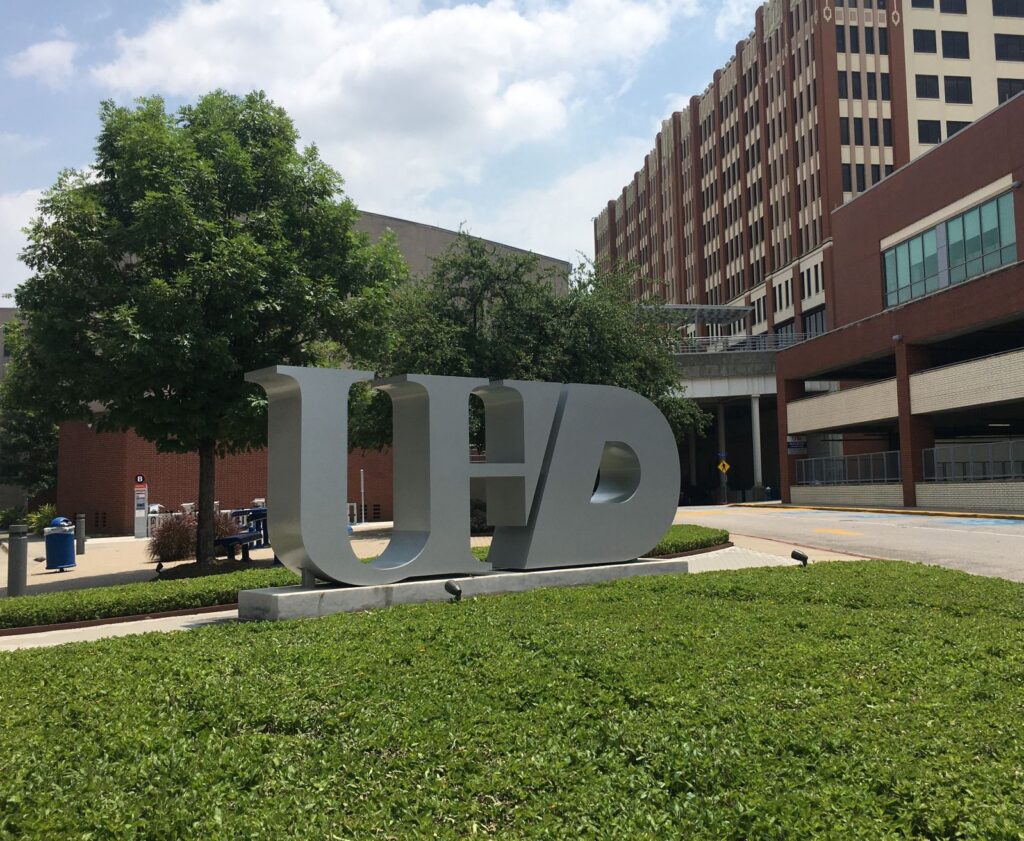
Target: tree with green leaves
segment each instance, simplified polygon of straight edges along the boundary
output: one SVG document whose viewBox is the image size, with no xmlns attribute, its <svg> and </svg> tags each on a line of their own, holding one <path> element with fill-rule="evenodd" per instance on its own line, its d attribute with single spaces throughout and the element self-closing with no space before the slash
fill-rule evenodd
<svg viewBox="0 0 1024 841">
<path fill-rule="evenodd" d="M 64 171 L 41 201 L 22 258 L 34 273 L 15 293 L 25 324 L 27 356 L 39 380 L 49 384 L 64 417 L 94 418 L 99 429 L 132 429 L 163 451 L 199 453 L 197 561 L 212 558 L 215 457 L 262 445 L 267 428 L 261 390 L 243 381 L 244 372 L 275 364 L 310 364 L 324 341 L 347 342 L 362 292 L 400 277 L 404 266 L 390 240 L 373 245 L 353 228 L 358 209 L 342 192 L 342 177 L 322 160 L 315 146 L 297 149 L 298 135 L 288 115 L 259 91 L 240 97 L 217 90 L 171 114 L 160 97 L 142 98 L 131 108 L 103 102 L 95 163 L 85 171 Z"/>
<path fill-rule="evenodd" d="M 38 379 L 28 360 L 20 323 L 14 319 L 3 326 L 3 349 L 10 354 L 5 369 L 4 381 L 0 383 L 0 483 L 19 486 L 29 498 L 52 489 L 56 482 L 58 439 L 58 428 L 49 391 Z"/>
<path fill-rule="evenodd" d="M 694 402 L 684 397 L 673 355 L 679 325 L 653 299 L 640 302 L 632 295 L 629 275 L 582 266 L 572 276 L 567 295 L 558 294 L 553 273 L 541 269 L 534 255 L 497 250 L 486 242 L 462 233 L 456 243 L 434 262 L 430 276 L 393 287 L 390 304 L 375 323 L 377 334 L 360 345 L 367 350 L 351 359 L 355 367 L 374 370 L 383 376 L 412 372 L 425 374 L 603 384 L 627 388 L 649 398 L 666 416 L 680 442 L 690 430 L 702 431 L 709 418 Z M 390 408 L 386 396 L 364 389 L 352 391 L 349 440 L 359 447 L 376 448 L 387 444 L 390 434 Z M 474 445 L 484 447 L 479 406 L 470 419 Z"/>
</svg>

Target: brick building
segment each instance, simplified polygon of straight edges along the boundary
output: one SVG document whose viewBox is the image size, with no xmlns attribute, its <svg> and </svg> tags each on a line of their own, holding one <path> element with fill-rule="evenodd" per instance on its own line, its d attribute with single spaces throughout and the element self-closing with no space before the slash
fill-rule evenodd
<svg viewBox="0 0 1024 841">
<path fill-rule="evenodd" d="M 804 504 L 883 504 L 967 510 L 1024 512 L 1024 265 L 1018 260 L 1024 233 L 1024 151 L 1017 139 L 1024 135 L 1024 96 L 1017 96 L 831 214 L 836 270 L 831 305 L 834 330 L 779 352 L 776 358 L 779 448 L 783 454 L 795 443 L 832 438 L 841 445 L 838 454 L 809 458 L 785 455 L 781 466 L 783 499 Z M 828 393 L 807 394 L 807 382 L 828 383 Z"/>
<path fill-rule="evenodd" d="M 98 433 L 85 423 L 69 422 L 60 427 L 56 504 L 61 515 L 85 513 L 91 534 L 131 534 L 134 522 L 133 499 L 136 475 L 144 475 L 148 487 L 150 504 L 158 503 L 171 511 L 196 500 L 198 489 L 198 456 L 194 454 L 165 454 L 132 432 Z M 349 456 L 347 498 L 348 506 L 365 504 L 365 520 L 392 520 L 392 466 L 390 452 L 354 452 Z M 373 214 L 363 214 L 356 226 L 376 240 L 386 229 L 394 233 L 401 251 L 415 273 L 428 271 L 430 259 L 442 252 L 458 238 L 456 232 Z M 215 497 L 224 509 L 249 506 L 254 499 L 267 497 L 267 458 L 265 450 L 230 455 L 217 461 Z M 568 262 L 539 256 L 541 268 L 557 271 L 556 286 L 564 277 L 566 286 L 570 268 Z M 520 251 L 511 247 L 491 242 L 499 250 Z"/>
<path fill-rule="evenodd" d="M 682 457 L 697 499 L 761 498 L 778 475 L 772 442 L 777 435 L 774 352 L 837 326 L 835 307 L 839 238 L 832 211 L 876 185 L 1024 88 L 1024 5 L 1018 0 L 770 0 L 755 12 L 753 30 L 702 92 L 663 122 L 653 147 L 619 195 L 607 202 L 594 221 L 595 253 L 599 265 L 627 264 L 635 269 L 637 297 L 661 295 L 689 321 L 680 339 L 681 379 L 689 395 L 716 417 L 711 438 L 692 443 Z M 811 455 L 842 455 L 840 437 L 810 441 Z M 728 478 L 714 470 L 724 451 L 734 469 Z"/>
</svg>

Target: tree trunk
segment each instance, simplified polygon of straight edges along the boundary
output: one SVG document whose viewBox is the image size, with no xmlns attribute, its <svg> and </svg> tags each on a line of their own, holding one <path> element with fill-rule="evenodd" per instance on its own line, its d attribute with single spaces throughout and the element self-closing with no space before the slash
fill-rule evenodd
<svg viewBox="0 0 1024 841">
<path fill-rule="evenodd" d="M 208 440 L 201 443 L 199 449 L 199 483 L 196 560 L 200 564 L 208 564 L 214 558 L 214 541 L 215 537 L 214 518 L 215 471 L 216 467 L 215 456 L 216 441 Z"/>
</svg>

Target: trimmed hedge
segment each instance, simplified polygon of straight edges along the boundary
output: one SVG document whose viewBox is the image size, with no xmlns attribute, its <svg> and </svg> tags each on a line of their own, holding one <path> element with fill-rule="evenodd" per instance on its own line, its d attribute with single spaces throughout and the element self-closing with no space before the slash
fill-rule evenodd
<svg viewBox="0 0 1024 841">
<path fill-rule="evenodd" d="M 729 532 L 723 529 L 711 528 L 696 525 L 685 524 L 671 526 L 665 536 L 646 556 L 668 555 L 696 550 L 724 544 L 729 541 Z"/>
<path fill-rule="evenodd" d="M 82 589 L 0 599 L 0 628 L 11 628 L 137 615 L 188 608 L 195 608 L 235 603 L 239 590 L 295 584 L 300 578 L 281 566 L 210 575 L 198 578 L 158 581 Z M 674 525 L 651 554 L 668 554 L 721 544 L 728 540 L 728 532 L 694 525 Z M 486 560 L 488 547 L 473 547 L 472 553 L 481 560 Z"/>
<path fill-rule="evenodd" d="M 401 838 L 784 840 L 788 839 L 1019 839 L 1024 822 L 1024 586 L 934 567 L 884 562 L 853 562 L 642 579 L 288 622 L 232 624 L 0 654 L 0 838 L 218 839 Z"/>
<path fill-rule="evenodd" d="M 72 590 L 0 599 L 0 628 L 31 626 L 135 615 L 188 608 L 195 608 L 234 603 L 240 590 L 298 583 L 299 577 L 284 567 L 272 567 L 209 575 L 197 578 L 156 581 Z"/>
</svg>

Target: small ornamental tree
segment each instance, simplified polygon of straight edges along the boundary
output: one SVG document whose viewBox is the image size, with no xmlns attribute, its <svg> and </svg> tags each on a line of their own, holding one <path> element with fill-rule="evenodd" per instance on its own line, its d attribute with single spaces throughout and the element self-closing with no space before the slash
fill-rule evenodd
<svg viewBox="0 0 1024 841">
<path fill-rule="evenodd" d="M 64 171 L 41 201 L 22 258 L 34 273 L 16 292 L 36 379 L 52 389 L 64 417 L 90 417 L 102 429 L 132 429 L 163 451 L 199 453 L 197 560 L 202 563 L 213 557 L 215 457 L 258 446 L 265 440 L 265 412 L 260 390 L 242 379 L 246 371 L 276 364 L 309 364 L 325 341 L 344 342 L 350 325 L 351 297 L 402 270 L 390 241 L 373 246 L 352 228 L 358 209 L 343 195 L 341 176 L 321 160 L 316 147 L 297 149 L 297 133 L 288 115 L 259 92 L 240 97 L 217 90 L 171 114 L 160 97 L 139 99 L 133 108 L 102 103 L 95 163 L 86 171 Z"/>
</svg>

